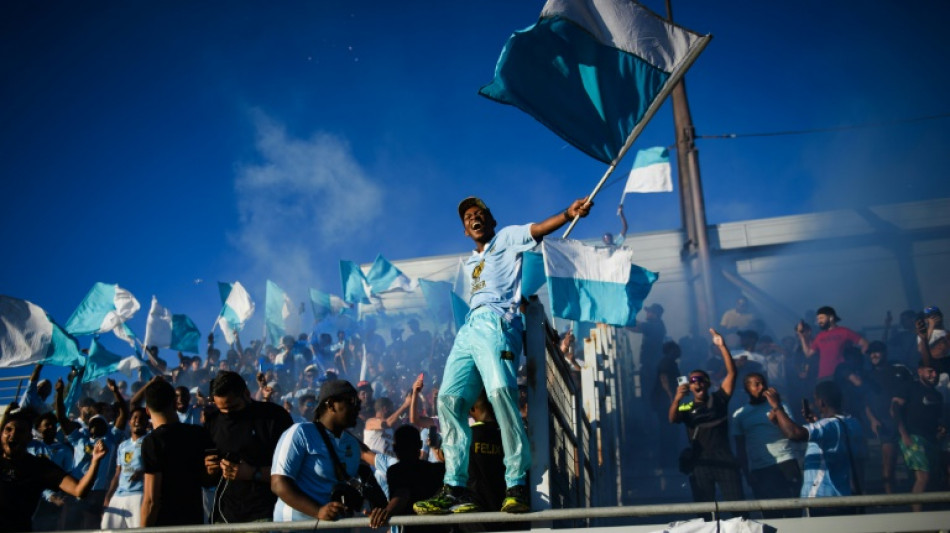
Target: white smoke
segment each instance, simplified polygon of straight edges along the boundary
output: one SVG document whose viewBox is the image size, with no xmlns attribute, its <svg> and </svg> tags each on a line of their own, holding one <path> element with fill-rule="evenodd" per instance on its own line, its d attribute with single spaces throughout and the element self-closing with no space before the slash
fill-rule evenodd
<svg viewBox="0 0 950 533">
<path fill-rule="evenodd" d="M 357 243 L 371 233 L 363 231 L 378 215 L 383 198 L 382 189 L 370 179 L 353 154 L 346 139 L 324 132 L 316 132 L 307 139 L 291 137 L 282 124 L 257 111 L 254 116 L 257 133 L 256 146 L 261 163 L 239 167 L 235 183 L 240 228 L 232 235 L 232 242 L 249 262 L 250 276 L 271 279 L 293 293 L 297 302 L 307 287 L 322 285 L 319 271 L 330 271 L 340 257 L 340 245 Z M 253 283 L 263 284 L 263 279 L 254 279 Z"/>
</svg>

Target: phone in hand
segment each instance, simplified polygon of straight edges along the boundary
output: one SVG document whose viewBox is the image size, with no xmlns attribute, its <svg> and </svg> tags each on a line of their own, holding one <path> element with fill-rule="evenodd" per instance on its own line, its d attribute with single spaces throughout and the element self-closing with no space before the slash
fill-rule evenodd
<svg viewBox="0 0 950 533">
<path fill-rule="evenodd" d="M 677 378 L 677 382 L 678 386 L 687 385 L 689 381 L 687 376 L 680 376 Z"/>
</svg>

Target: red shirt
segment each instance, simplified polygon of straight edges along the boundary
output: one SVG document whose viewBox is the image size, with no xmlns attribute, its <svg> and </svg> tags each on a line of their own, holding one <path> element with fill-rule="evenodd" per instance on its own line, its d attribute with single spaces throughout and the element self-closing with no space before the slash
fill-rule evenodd
<svg viewBox="0 0 950 533">
<path fill-rule="evenodd" d="M 848 343 L 857 344 L 861 338 L 859 334 L 847 328 L 838 326 L 832 329 L 822 331 L 818 333 L 812 343 L 812 349 L 819 351 L 819 361 L 818 378 L 832 377 L 837 366 L 844 361 L 843 350 Z"/>
</svg>

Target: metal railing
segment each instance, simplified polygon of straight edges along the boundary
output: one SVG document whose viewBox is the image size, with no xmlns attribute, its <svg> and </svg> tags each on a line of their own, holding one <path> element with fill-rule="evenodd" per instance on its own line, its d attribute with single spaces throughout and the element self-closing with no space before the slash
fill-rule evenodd
<svg viewBox="0 0 950 533">
<path fill-rule="evenodd" d="M 933 493 L 815 498 L 692 503 L 659 505 L 605 507 L 570 509 L 555 509 L 523 514 L 510 514 L 497 512 L 426 516 L 398 516 L 390 518 L 389 525 L 408 526 L 473 523 L 578 521 L 599 518 L 630 518 L 658 516 L 708 515 L 714 519 L 725 513 L 841 507 L 867 507 L 904 506 L 916 503 L 927 504 L 950 503 L 950 492 Z M 757 522 L 783 524 L 786 531 L 801 531 L 807 528 L 810 533 L 823 531 L 876 533 L 924 530 L 945 531 L 950 527 L 950 510 L 917 513 L 906 512 L 839 517 L 767 519 L 757 519 Z M 309 531 L 321 529 L 369 528 L 368 518 L 348 518 L 335 521 L 263 522 L 125 529 L 113 531 L 151 533 L 228 533 L 270 531 Z M 665 521 L 636 527 L 636 531 L 652 531 L 663 528 Z M 633 531 L 629 525 L 588 529 L 605 531 L 622 528 L 626 532 Z M 843 530 L 838 524 L 845 520 L 849 526 Z"/>
<path fill-rule="evenodd" d="M 0 410 L 5 409 L 6 405 L 13 401 L 19 401 L 19 397 L 28 382 L 30 377 L 29 375 L 22 376 L 0 377 L 0 384 L 6 385 L 10 382 L 15 382 L 15 386 L 4 386 L 0 387 Z"/>
</svg>

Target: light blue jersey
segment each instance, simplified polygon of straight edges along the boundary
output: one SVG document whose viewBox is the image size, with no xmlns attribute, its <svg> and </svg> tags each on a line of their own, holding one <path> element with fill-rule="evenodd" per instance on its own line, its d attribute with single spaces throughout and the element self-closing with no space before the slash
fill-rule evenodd
<svg viewBox="0 0 950 533">
<path fill-rule="evenodd" d="M 487 307 L 510 322 L 517 316 L 521 295 L 522 254 L 534 247 L 537 243 L 530 233 L 530 224 L 521 226 L 508 226 L 497 232 L 481 253 L 475 252 L 465 261 L 464 268 L 466 279 L 471 285 L 470 308 L 474 310 L 483 306 Z"/>
<path fill-rule="evenodd" d="M 855 419 L 849 416 L 824 418 L 804 426 L 809 436 L 804 461 L 803 484 L 800 497 L 804 498 L 836 496 L 851 496 L 851 465 L 848 453 L 858 455 L 857 445 L 863 437 L 860 425 Z M 852 447 L 849 451 L 848 442 L 852 443 Z M 847 424 L 847 435 L 844 430 Z"/>
<path fill-rule="evenodd" d="M 92 452 L 97 440 L 92 438 L 86 428 L 78 428 L 67 436 L 67 441 L 73 446 L 73 469 L 70 473 L 75 479 L 81 479 L 85 474 L 91 464 Z M 118 445 L 126 436 L 124 431 L 111 427 L 102 438 L 107 449 L 106 455 L 100 463 L 99 470 L 91 490 L 107 490 L 115 473 L 115 456 Z"/>
<path fill-rule="evenodd" d="M 201 417 L 201 409 L 193 405 L 189 405 L 184 413 L 175 410 L 180 423 L 202 426 Z"/>
<path fill-rule="evenodd" d="M 326 447 L 324 440 L 315 424 L 309 422 L 293 425 L 282 434 L 275 449 L 271 470 L 271 474 L 285 476 L 294 480 L 298 488 L 309 497 L 321 505 L 328 503 L 333 486 L 338 483 L 333 460 Z M 343 432 L 339 440 L 328 430 L 327 435 L 347 473 L 351 477 L 356 475 L 360 459 L 360 448 L 357 439 L 347 432 Z M 279 499 L 275 506 L 273 518 L 275 522 L 312 520 L 314 518 L 299 512 Z"/>
<path fill-rule="evenodd" d="M 118 495 L 138 494 L 143 492 L 144 488 L 143 480 L 144 476 L 144 466 L 142 462 L 141 451 L 141 446 L 144 438 L 140 437 L 134 441 L 132 439 L 128 439 L 119 444 L 116 456 L 116 463 L 120 471 L 119 481 L 116 493 Z"/>
<path fill-rule="evenodd" d="M 768 417 L 771 407 L 768 403 L 764 402 L 757 404 L 747 404 L 742 406 L 733 413 L 732 421 L 729 425 L 730 434 L 734 437 L 744 437 L 749 470 L 757 470 L 790 460 L 798 458 L 797 448 Z M 789 408 L 783 402 L 782 407 L 788 416 L 792 418 Z"/>
</svg>

